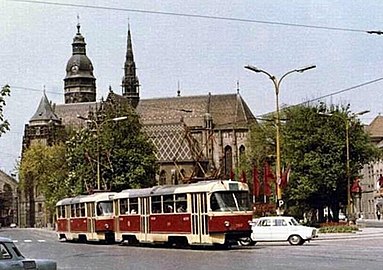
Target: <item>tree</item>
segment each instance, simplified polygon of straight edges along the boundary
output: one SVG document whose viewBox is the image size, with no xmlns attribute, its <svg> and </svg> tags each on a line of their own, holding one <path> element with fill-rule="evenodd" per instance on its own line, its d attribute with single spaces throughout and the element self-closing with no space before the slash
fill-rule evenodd
<svg viewBox="0 0 383 270">
<path fill-rule="evenodd" d="M 10 86 L 8 85 L 6 85 L 2 87 L 0 91 L 0 138 L 2 134 L 9 130 L 9 123 L 4 117 L 3 113 L 3 109 L 6 104 L 5 99 L 5 97 L 10 96 Z"/>
<path fill-rule="evenodd" d="M 21 189 L 25 191 L 26 198 L 29 202 L 31 206 L 34 205 L 34 197 L 41 195 L 45 198 L 45 206 L 51 216 L 54 212 L 55 205 L 58 200 L 64 197 L 71 195 L 69 186 L 65 152 L 66 152 L 66 146 L 62 143 L 57 144 L 50 146 L 37 142 L 31 145 L 24 153 L 19 168 L 19 176 Z"/>
<path fill-rule="evenodd" d="M 303 211 L 311 209 L 319 210 L 319 217 L 323 220 L 323 207 L 329 206 L 337 220 L 340 205 L 346 205 L 347 201 L 346 144 L 346 124 L 349 125 L 349 144 L 350 178 L 355 179 L 363 165 L 379 157 L 380 153 L 378 149 L 370 143 L 368 135 L 364 131 L 361 122 L 351 114 L 348 107 L 333 106 L 328 108 L 323 103 L 316 106 L 299 106 L 291 107 L 285 110 L 287 120 L 283 127 L 283 162 L 290 165 L 292 169 L 289 184 L 285 192 L 285 197 L 290 207 L 296 207 Z"/>
<path fill-rule="evenodd" d="M 263 183 L 268 176 L 265 177 L 265 164 L 275 164 L 275 156 L 276 150 L 275 138 L 276 132 L 274 119 L 271 117 L 269 118 L 265 118 L 261 120 L 257 123 L 251 126 L 250 131 L 250 135 L 247 143 L 249 151 L 246 153 L 246 157 L 245 162 L 241 162 L 241 170 L 248 172 L 246 179 L 253 179 L 254 168 L 258 173 L 258 178 L 261 179 L 263 190 L 261 194 L 265 194 L 265 184 L 269 185 L 270 183 Z M 250 183 L 250 187 L 253 189 L 253 184 L 255 183 Z"/>
<path fill-rule="evenodd" d="M 123 189 L 145 187 L 151 186 L 155 183 L 156 163 L 156 158 L 154 152 L 154 147 L 143 132 L 138 116 L 127 102 L 111 100 L 107 100 L 95 114 L 89 116 L 88 128 L 79 131 L 68 143 L 68 158 L 70 173 L 70 180 L 78 192 L 83 191 L 92 192 L 97 186 L 97 172 L 100 176 L 100 187 L 104 190 L 108 190 L 119 191 Z M 120 121 L 113 121 L 117 118 L 122 116 L 126 118 Z M 99 173 L 97 168 L 99 165 Z"/>
</svg>

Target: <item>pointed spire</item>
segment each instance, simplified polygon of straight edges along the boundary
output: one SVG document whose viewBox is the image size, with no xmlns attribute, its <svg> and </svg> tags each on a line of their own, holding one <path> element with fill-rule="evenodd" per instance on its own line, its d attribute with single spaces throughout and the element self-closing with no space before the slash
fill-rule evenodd
<svg viewBox="0 0 383 270">
<path fill-rule="evenodd" d="M 81 28 L 80 23 L 80 18 L 78 13 L 77 15 L 77 34 L 80 34 L 80 26 Z"/>
<path fill-rule="evenodd" d="M 126 56 L 124 68 L 124 76 L 122 80 L 122 92 L 123 96 L 127 98 L 133 107 L 137 107 L 139 100 L 139 81 L 136 75 L 136 68 L 134 60 L 132 43 L 131 38 L 130 23 L 128 24 L 127 45 Z"/>
<path fill-rule="evenodd" d="M 131 37 L 130 24 L 128 24 L 128 28 L 127 41 L 127 47 L 126 58 L 126 62 L 133 62 L 133 66 L 134 65 L 134 61 L 133 50 L 132 46 Z"/>
<path fill-rule="evenodd" d="M 41 99 L 37 109 L 35 113 L 32 117 L 29 122 L 31 124 L 35 123 L 40 125 L 43 124 L 48 124 L 50 121 L 59 122 L 60 120 L 54 112 L 50 102 L 47 97 L 45 91 L 45 85 L 43 91 L 43 96 Z"/>
</svg>

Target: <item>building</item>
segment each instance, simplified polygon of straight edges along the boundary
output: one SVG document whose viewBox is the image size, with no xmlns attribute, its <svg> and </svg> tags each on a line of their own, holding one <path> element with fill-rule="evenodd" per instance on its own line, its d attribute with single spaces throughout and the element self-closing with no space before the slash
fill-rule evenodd
<svg viewBox="0 0 383 270">
<path fill-rule="evenodd" d="M 18 223 L 17 217 L 17 213 L 18 189 L 18 182 L 12 177 L 0 170 L 0 226 L 7 226 L 13 223 Z"/>
<path fill-rule="evenodd" d="M 377 219 L 376 212 L 379 208 L 382 213 L 383 211 L 383 178 L 381 178 L 383 175 L 383 163 L 381 160 L 365 165 L 361 172 L 362 177 L 361 181 L 362 191 L 361 201 L 355 200 L 354 209 L 357 213 L 360 212 L 363 214 L 363 218 L 368 219 Z M 383 147 L 383 116 L 379 115 L 367 126 L 366 125 L 366 130 L 370 136 L 371 142 L 377 145 L 381 150 Z"/>
<path fill-rule="evenodd" d="M 121 95 L 110 90 L 105 102 L 116 100 L 128 101 L 138 113 L 145 132 L 153 142 L 157 150 L 157 159 L 160 169 L 157 178 L 158 184 L 176 184 L 190 181 L 200 177 L 222 177 L 229 178 L 235 175 L 239 175 L 238 169 L 241 157 L 246 152 L 246 140 L 250 125 L 255 122 L 255 118 L 238 91 L 232 94 L 214 95 L 210 93 L 198 96 L 182 96 L 180 91 L 173 97 L 168 97 L 152 99 L 140 99 L 139 79 L 136 73 L 136 66 L 134 58 L 130 27 L 127 36 L 127 44 Z M 82 127 L 85 122 L 76 116 L 86 116 L 101 106 L 100 102 L 96 101 L 96 79 L 93 74 L 93 66 L 91 60 L 87 57 L 85 40 L 80 31 L 80 24 L 77 29 L 72 45 L 72 55 L 66 64 L 66 75 L 64 79 L 64 104 L 52 105 L 44 94 L 35 114 L 26 125 L 23 143 L 24 150 L 35 141 L 43 141 L 49 145 L 57 138 L 57 134 L 66 126 Z M 36 193 L 37 188 L 28 195 L 24 191 L 22 213 L 24 226 L 46 225 L 46 217 L 44 211 L 43 199 Z"/>
</svg>

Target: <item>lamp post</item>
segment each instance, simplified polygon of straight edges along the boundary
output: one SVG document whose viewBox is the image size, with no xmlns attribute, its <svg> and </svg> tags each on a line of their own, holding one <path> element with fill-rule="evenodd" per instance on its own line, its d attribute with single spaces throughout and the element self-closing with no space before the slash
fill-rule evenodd
<svg viewBox="0 0 383 270">
<path fill-rule="evenodd" d="M 99 139 L 101 128 L 104 124 L 112 121 L 116 121 L 115 122 L 127 119 L 127 116 L 118 117 L 114 118 L 108 119 L 104 121 L 99 124 L 96 120 L 87 118 L 80 115 L 77 115 L 77 118 L 84 120 L 87 123 L 92 123 L 95 125 L 96 129 L 96 133 L 97 139 L 96 144 L 97 142 L 97 190 L 100 190 L 100 180 L 101 176 L 100 169 L 100 147 Z"/>
<path fill-rule="evenodd" d="M 348 219 L 350 219 L 350 217 L 353 211 L 352 212 L 351 203 L 351 185 L 350 164 L 350 145 L 349 132 L 349 128 L 350 120 L 356 116 L 365 114 L 371 112 L 367 110 L 356 113 L 352 114 L 350 118 L 347 115 L 344 117 L 337 114 L 330 113 L 328 114 L 324 113 L 320 113 L 320 114 L 330 116 L 334 116 L 340 118 L 343 122 L 344 120 L 345 128 L 345 133 L 346 153 L 346 169 L 347 189 L 347 211 Z"/>
<path fill-rule="evenodd" d="M 280 141 L 280 118 L 279 97 L 280 85 L 283 79 L 290 74 L 296 72 L 302 73 L 303 72 L 317 67 L 312 65 L 288 71 L 279 79 L 272 75 L 268 72 L 257 67 L 250 65 L 246 65 L 245 68 L 254 72 L 258 73 L 262 73 L 266 74 L 269 78 L 273 82 L 275 90 L 276 117 L 276 160 L 276 166 L 277 188 L 277 200 L 278 214 L 281 214 L 281 206 L 283 205 L 282 196 L 282 190 L 280 186 L 281 180 L 281 164 Z"/>
</svg>

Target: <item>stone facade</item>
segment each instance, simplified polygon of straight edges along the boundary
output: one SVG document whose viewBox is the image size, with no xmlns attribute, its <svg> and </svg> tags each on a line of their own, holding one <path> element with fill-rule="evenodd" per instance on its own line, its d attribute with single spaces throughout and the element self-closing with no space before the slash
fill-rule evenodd
<svg viewBox="0 0 383 270">
<path fill-rule="evenodd" d="M 377 208 L 381 207 L 380 208 L 383 213 L 383 186 L 379 185 L 379 179 L 383 174 L 383 161 L 379 160 L 365 165 L 361 172 L 362 177 L 361 182 L 362 190 L 362 194 L 361 198 L 355 198 L 354 203 L 354 209 L 356 213 L 360 213 L 366 219 L 375 219 L 377 218 L 376 214 Z M 367 127 L 366 125 L 366 130 L 368 133 L 372 142 L 378 146 L 381 150 L 383 147 L 383 116 L 378 115 Z"/>
<path fill-rule="evenodd" d="M 13 223 L 18 223 L 18 219 L 17 215 L 18 211 L 17 207 L 18 203 L 18 182 L 12 177 L 0 170 L 0 226 L 7 226 Z"/>
</svg>

